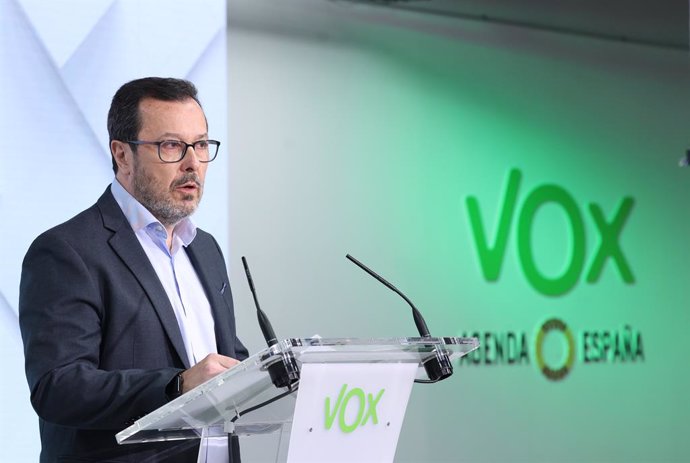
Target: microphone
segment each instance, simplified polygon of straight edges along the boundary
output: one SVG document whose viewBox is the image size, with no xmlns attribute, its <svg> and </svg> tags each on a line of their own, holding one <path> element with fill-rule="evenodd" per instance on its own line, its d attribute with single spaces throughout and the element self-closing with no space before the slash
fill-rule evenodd
<svg viewBox="0 0 690 463">
<path fill-rule="evenodd" d="M 431 337 L 429 330 L 423 317 L 421 314 L 411 301 L 399 290 L 393 285 L 355 258 L 347 253 L 346 257 L 370 275 L 403 298 L 408 303 L 412 309 L 415 324 L 421 337 Z"/>
<path fill-rule="evenodd" d="M 447 352 L 434 349 L 435 356 L 427 359 L 423 361 L 423 365 L 430 380 L 415 380 L 415 382 L 426 383 L 433 383 L 445 379 L 453 374 L 453 369 L 449 358 Z M 400 296 L 407 302 L 412 309 L 413 317 L 416 326 L 419 333 L 422 338 L 430 338 L 431 335 L 424 319 L 420 312 L 409 299 L 397 288 L 382 277 L 355 258 L 348 253 L 345 257 L 351 261 L 374 278 Z"/>
<path fill-rule="evenodd" d="M 245 271 L 250 290 L 252 294 L 257 312 L 258 322 L 265 340 L 270 348 L 278 342 L 271 324 L 266 314 L 261 309 L 258 300 L 257 295 L 246 258 L 243 255 L 241 258 Z"/>
<path fill-rule="evenodd" d="M 299 381 L 300 377 L 300 371 L 293 354 L 291 350 L 286 351 L 279 348 L 279 357 L 269 362 L 267 368 L 270 377 L 274 385 L 279 388 L 288 387 L 291 391 L 293 385 Z M 258 322 L 265 340 L 269 348 L 269 352 L 260 360 L 266 360 L 275 355 L 270 348 L 278 344 L 277 339 L 271 324 L 267 316 L 261 309 L 258 300 L 257 295 L 246 258 L 243 255 L 241 258 L 257 311 Z"/>
</svg>

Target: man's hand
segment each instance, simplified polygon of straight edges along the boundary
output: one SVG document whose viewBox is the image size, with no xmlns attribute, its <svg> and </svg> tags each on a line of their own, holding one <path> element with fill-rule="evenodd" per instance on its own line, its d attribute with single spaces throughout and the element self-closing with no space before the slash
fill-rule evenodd
<svg viewBox="0 0 690 463">
<path fill-rule="evenodd" d="M 241 362 L 233 358 L 213 353 L 207 356 L 201 361 L 192 367 L 182 373 L 183 382 L 182 387 L 182 393 L 185 393 L 197 386 L 205 382 Z"/>
</svg>

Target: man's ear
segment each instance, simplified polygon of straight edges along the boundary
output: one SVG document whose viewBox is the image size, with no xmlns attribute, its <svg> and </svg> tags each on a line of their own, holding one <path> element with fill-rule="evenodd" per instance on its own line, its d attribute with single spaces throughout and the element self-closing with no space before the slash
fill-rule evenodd
<svg viewBox="0 0 690 463">
<path fill-rule="evenodd" d="M 110 145 L 111 154 L 118 166 L 118 173 L 122 173 L 123 175 L 127 175 L 131 172 L 133 160 L 131 154 L 131 150 L 128 144 L 118 140 L 111 140 Z"/>
</svg>

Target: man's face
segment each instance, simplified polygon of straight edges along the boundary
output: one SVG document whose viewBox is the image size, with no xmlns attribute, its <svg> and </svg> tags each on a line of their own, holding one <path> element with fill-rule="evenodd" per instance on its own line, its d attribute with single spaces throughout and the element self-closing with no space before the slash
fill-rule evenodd
<svg viewBox="0 0 690 463">
<path fill-rule="evenodd" d="M 133 157 L 133 166 L 129 191 L 140 202 L 165 226 L 172 226 L 195 211 L 202 196 L 207 163 L 200 163 L 192 147 L 189 147 L 183 159 L 176 163 L 164 163 L 159 159 L 157 145 L 138 145 L 137 150 Z M 207 138 L 207 126 L 204 114 L 197 102 L 191 99 L 180 102 L 171 102 L 152 99 L 145 99 L 140 102 L 139 108 L 142 124 L 138 140 L 146 141 L 178 140 L 190 144 Z"/>
</svg>

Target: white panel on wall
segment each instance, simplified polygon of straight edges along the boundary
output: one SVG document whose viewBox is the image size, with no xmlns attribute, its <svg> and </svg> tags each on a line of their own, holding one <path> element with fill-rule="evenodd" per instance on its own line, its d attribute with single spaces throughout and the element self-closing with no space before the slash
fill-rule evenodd
<svg viewBox="0 0 690 463">
<path fill-rule="evenodd" d="M 110 100 L 118 87 L 129 80 L 152 75 L 187 78 L 196 83 L 209 121 L 210 133 L 222 142 L 221 153 L 208 172 L 204 199 L 194 219 L 199 226 L 213 233 L 224 248 L 228 240 L 226 171 L 228 163 L 225 138 L 226 114 L 225 30 L 226 4 L 224 0 L 137 1 L 133 0 L 66 0 L 55 2 L 32 0 L 1 0 L 0 6 L 0 134 L 4 147 L 0 157 L 0 214 L 3 218 L 0 246 L 0 333 L 0 352 L 10 372 L 1 392 L 10 396 L 0 402 L 0 434 L 4 450 L 3 461 L 36 462 L 39 448 L 37 419 L 28 402 L 29 392 L 23 372 L 22 348 L 17 323 L 17 306 L 21 261 L 31 241 L 41 232 L 64 221 L 94 203 L 112 179 L 106 122 Z"/>
</svg>

